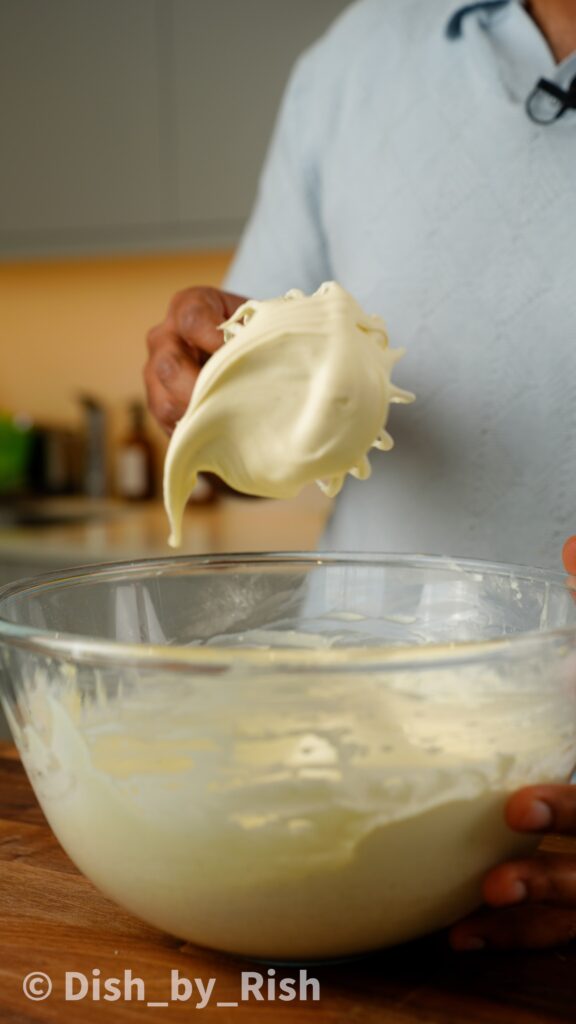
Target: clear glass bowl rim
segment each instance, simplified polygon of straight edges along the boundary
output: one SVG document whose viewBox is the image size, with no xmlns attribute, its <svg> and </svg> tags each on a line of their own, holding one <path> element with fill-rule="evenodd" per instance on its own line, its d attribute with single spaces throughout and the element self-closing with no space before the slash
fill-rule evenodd
<svg viewBox="0 0 576 1024">
<path fill-rule="evenodd" d="M 0 643 L 36 654 L 104 665 L 152 666 L 184 671 L 191 667 L 226 667 L 240 663 L 256 667 L 330 669 L 419 668 L 513 656 L 523 657 L 563 644 L 576 647 L 576 625 L 485 639 L 385 647 L 308 649 L 280 648 L 262 650 L 237 647 L 199 647 L 127 643 L 15 624 L 2 616 L 3 599 L 95 577 L 100 582 L 117 577 L 154 575 L 173 566 L 203 569 L 241 566 L 246 568 L 262 566 L 317 565 L 371 566 L 475 572 L 516 578 L 574 590 L 576 599 L 576 579 L 557 571 L 516 564 L 475 559 L 423 554 L 287 551 L 166 556 L 161 558 L 85 564 L 18 580 L 0 588 Z"/>
</svg>

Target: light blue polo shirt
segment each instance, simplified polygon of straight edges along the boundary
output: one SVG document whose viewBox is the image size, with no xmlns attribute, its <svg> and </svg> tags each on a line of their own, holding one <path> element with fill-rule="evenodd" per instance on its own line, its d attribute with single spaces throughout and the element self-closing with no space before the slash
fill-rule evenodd
<svg viewBox="0 0 576 1024">
<path fill-rule="evenodd" d="M 263 299 L 297 286 L 311 292 L 325 279 L 338 279 L 368 311 L 380 314 L 387 323 L 392 345 L 407 349 L 394 378 L 418 396 L 413 406 L 393 408 L 389 428 L 396 442 L 393 452 L 371 454 L 372 476 L 366 483 L 350 479 L 337 499 L 322 545 L 333 550 L 407 551 L 459 555 L 559 567 L 561 544 L 576 528 L 576 122 L 573 110 L 548 126 L 536 124 L 526 115 L 526 99 L 542 76 L 566 88 L 576 72 L 574 55 L 557 66 L 546 41 L 522 4 L 513 0 L 459 6 L 444 0 L 358 0 L 297 63 L 284 98 L 252 213 L 226 285 L 232 290 Z"/>
</svg>

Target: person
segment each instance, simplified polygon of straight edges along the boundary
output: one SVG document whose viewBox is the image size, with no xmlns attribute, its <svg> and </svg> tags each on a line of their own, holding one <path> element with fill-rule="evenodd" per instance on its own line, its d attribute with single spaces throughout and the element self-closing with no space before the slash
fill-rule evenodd
<svg viewBox="0 0 576 1024">
<path fill-rule="evenodd" d="M 338 498 L 321 546 L 325 550 L 417 551 L 559 567 L 563 541 L 575 530 L 576 480 L 571 461 L 576 445 L 576 272 L 573 256 L 576 216 L 576 0 L 487 0 L 459 5 L 453 0 L 356 0 L 298 62 L 288 84 L 261 179 L 256 203 L 223 290 L 192 286 L 173 297 L 164 321 L 149 332 L 145 378 L 150 409 L 169 434 L 186 408 L 200 368 L 222 342 L 218 327 L 247 296 L 268 299 L 296 286 L 309 293 L 327 279 L 339 280 L 368 311 L 383 316 L 393 345 L 407 348 L 394 381 L 417 394 L 416 404 L 393 412 L 388 426 L 397 444 L 392 452 L 372 456 L 373 474 L 366 482 L 349 481 Z M 544 946 L 576 937 L 576 858 L 543 855 L 498 866 L 484 880 L 486 908 L 452 929 L 454 948 Z M 507 807 L 507 821 L 514 830 L 576 832 L 576 786 L 539 786 L 512 795 Z"/>
</svg>

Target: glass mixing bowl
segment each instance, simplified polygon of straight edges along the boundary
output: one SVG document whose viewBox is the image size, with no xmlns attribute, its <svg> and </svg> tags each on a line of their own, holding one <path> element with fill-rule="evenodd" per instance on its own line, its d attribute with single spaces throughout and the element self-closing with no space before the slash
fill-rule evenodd
<svg viewBox="0 0 576 1024">
<path fill-rule="evenodd" d="M 262 959 L 302 960 L 347 956 L 399 942 L 447 925 L 479 904 L 481 878 L 490 865 L 534 847 L 531 840 L 508 831 L 502 813 L 508 793 L 528 783 L 567 781 L 576 763 L 576 605 L 567 578 L 538 570 L 425 557 L 278 555 L 193 557 L 85 568 L 11 585 L 0 593 L 1 699 L 28 775 L 52 829 L 74 862 L 103 892 L 150 923 L 192 942 Z"/>
</svg>

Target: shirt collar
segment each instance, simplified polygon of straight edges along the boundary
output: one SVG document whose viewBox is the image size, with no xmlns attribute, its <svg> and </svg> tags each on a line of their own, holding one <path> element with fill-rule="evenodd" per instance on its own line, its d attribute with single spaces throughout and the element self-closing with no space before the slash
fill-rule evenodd
<svg viewBox="0 0 576 1024">
<path fill-rule="evenodd" d="M 551 98 L 534 87 L 534 83 L 542 76 L 554 82 L 563 89 L 568 89 L 576 74 L 576 51 L 559 64 L 555 63 L 547 43 L 532 19 L 526 18 L 503 18 L 498 30 L 498 45 L 494 53 L 502 65 L 501 75 L 511 95 L 520 100 L 530 94 L 535 97 L 529 101 L 540 112 L 542 107 L 545 113 L 558 106 L 558 101 Z M 500 23 L 500 15 L 507 12 L 511 15 L 524 14 L 525 0 L 478 0 L 456 6 L 447 0 L 446 7 L 445 36 L 454 41 L 464 35 L 464 23 L 468 15 L 476 15 L 483 28 L 491 28 L 496 22 Z M 576 111 L 567 110 L 562 123 L 576 123 Z M 485 38 L 492 38 L 491 32 Z"/>
<path fill-rule="evenodd" d="M 469 3 L 459 6 L 450 16 L 445 29 L 448 38 L 453 39 L 459 38 L 462 34 L 462 26 L 463 22 L 468 15 L 474 12 L 483 11 L 491 13 L 502 10 L 508 6 L 514 0 L 477 0 L 477 2 Z"/>
</svg>

